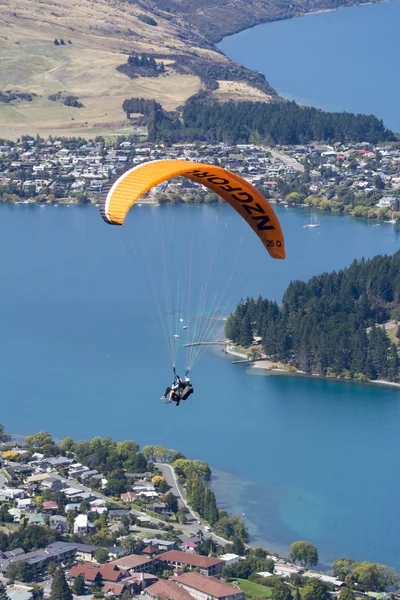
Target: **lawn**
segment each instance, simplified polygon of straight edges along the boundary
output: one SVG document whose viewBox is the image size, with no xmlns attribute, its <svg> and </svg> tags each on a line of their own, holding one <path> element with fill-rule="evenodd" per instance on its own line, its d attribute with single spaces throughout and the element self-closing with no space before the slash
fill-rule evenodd
<svg viewBox="0 0 400 600">
<path fill-rule="evenodd" d="M 246 594 L 247 598 L 271 598 L 272 594 L 272 588 L 268 587 L 243 579 L 238 579 L 238 578 L 233 581 L 237 581 L 239 586 L 242 591 Z"/>
</svg>

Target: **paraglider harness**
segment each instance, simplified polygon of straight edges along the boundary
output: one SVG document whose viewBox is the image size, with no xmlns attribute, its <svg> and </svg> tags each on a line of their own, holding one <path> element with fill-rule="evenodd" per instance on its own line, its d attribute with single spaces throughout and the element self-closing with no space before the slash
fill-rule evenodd
<svg viewBox="0 0 400 600">
<path fill-rule="evenodd" d="M 174 392 L 171 399 L 179 404 L 180 400 L 187 400 L 194 391 L 194 389 L 190 381 L 186 381 L 189 373 L 189 369 L 186 370 L 183 382 L 180 377 L 176 373 L 175 366 L 173 369 L 175 377 L 174 384 L 178 382 L 178 386 Z"/>
</svg>

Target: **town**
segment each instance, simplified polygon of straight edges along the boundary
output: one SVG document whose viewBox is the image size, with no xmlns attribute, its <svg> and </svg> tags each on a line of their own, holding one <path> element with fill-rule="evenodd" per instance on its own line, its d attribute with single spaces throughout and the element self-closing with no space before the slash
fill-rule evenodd
<svg viewBox="0 0 400 600">
<path fill-rule="evenodd" d="M 187 143 L 175 144 L 169 147 L 164 144 L 145 141 L 139 136 L 120 136 L 114 139 L 96 138 L 87 142 L 81 138 L 50 138 L 46 140 L 39 137 L 23 136 L 18 142 L 3 140 L 0 144 L 0 201 L 26 204 L 35 203 L 41 206 L 76 203 L 84 204 L 95 203 L 108 181 L 133 166 L 152 160 L 177 159 L 220 165 L 240 174 L 261 190 L 270 201 L 318 209 L 336 214 L 343 214 L 395 223 L 400 217 L 400 149 L 398 143 L 376 146 L 366 143 L 270 147 L 253 144 L 228 145 L 224 144 Z M 208 203 L 221 201 L 217 196 L 184 177 L 157 185 L 142 202 L 163 203 Z"/>
<path fill-rule="evenodd" d="M 271 598 L 275 600 L 307 600 L 336 598 L 350 600 L 357 598 L 381 600 L 396 596 L 397 575 L 393 569 L 378 564 L 339 559 L 333 564 L 333 575 L 312 570 L 318 563 L 318 550 L 309 542 L 293 542 L 288 559 L 248 545 L 248 533 L 242 519 L 217 509 L 214 495 L 208 485 L 211 475 L 210 466 L 199 460 L 190 461 L 177 451 L 157 446 L 139 447 L 134 441 L 116 442 L 108 438 L 76 443 L 71 437 L 56 445 L 49 432 L 43 431 L 16 442 L 0 427 L 1 460 L 0 481 L 0 598 L 11 600 L 93 598 L 121 598 L 144 597 L 148 600 L 244 600 L 248 598 Z"/>
</svg>

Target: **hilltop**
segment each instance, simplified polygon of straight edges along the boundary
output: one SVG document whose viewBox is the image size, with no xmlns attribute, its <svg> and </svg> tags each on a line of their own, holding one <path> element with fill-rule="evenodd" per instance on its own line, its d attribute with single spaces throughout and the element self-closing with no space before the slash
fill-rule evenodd
<svg viewBox="0 0 400 600">
<path fill-rule="evenodd" d="M 205 90 L 216 100 L 255 100 L 270 101 L 278 97 L 262 76 L 230 61 L 216 48 L 215 43 L 224 36 L 264 21 L 280 19 L 313 11 L 357 2 L 342 0 L 296 0 L 290 4 L 277 0 L 237 0 L 234 4 L 224 1 L 216 3 L 208 0 L 157 0 L 146 2 L 139 0 L 49 0 L 20 0 L 17 5 L 10 0 L 4 0 L 0 24 L 0 58 L 2 66 L 0 77 L 0 91 L 6 96 L 0 104 L 0 118 L 2 122 L 2 136 L 14 139 L 25 133 L 80 135 L 133 130 L 122 109 L 123 100 L 130 97 L 154 98 L 167 110 L 175 109 L 200 90 Z M 117 70 L 132 52 L 153 56 L 158 63 L 163 62 L 166 70 L 153 76 L 138 75 L 134 79 Z M 67 105 L 59 100 L 66 97 L 74 99 Z M 15 100 L 9 97 L 18 94 Z"/>
</svg>

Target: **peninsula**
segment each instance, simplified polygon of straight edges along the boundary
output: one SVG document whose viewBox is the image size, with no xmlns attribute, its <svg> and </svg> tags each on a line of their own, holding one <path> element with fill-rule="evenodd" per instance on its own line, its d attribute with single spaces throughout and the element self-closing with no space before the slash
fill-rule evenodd
<svg viewBox="0 0 400 600">
<path fill-rule="evenodd" d="M 371 381 L 399 383 L 400 379 L 399 343 L 400 339 L 400 300 L 399 295 L 400 251 L 391 256 L 377 256 L 370 260 L 355 260 L 349 268 L 316 276 L 306 283 L 301 281 L 293 281 L 286 290 L 281 308 L 273 301 L 248 298 L 242 301 L 226 321 L 225 332 L 227 338 L 240 346 L 239 351 L 247 353 L 250 360 L 259 358 L 263 352 L 264 357 L 272 361 L 267 367 L 276 367 L 305 374 L 353 380 L 362 382 Z M 231 347 L 230 352 L 238 351 Z"/>
</svg>

